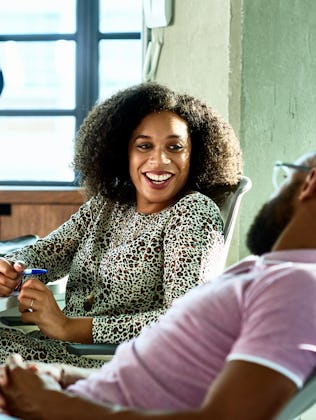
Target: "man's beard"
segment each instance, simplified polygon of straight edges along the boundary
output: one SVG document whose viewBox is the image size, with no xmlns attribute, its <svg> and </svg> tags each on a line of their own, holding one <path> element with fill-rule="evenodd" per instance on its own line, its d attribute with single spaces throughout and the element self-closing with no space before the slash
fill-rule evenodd
<svg viewBox="0 0 316 420">
<path fill-rule="evenodd" d="M 264 204 L 258 213 L 249 229 L 246 240 L 246 245 L 251 253 L 257 255 L 262 255 L 263 253 L 270 252 L 273 246 L 283 230 L 287 225 L 291 218 L 293 213 L 293 198 L 298 189 L 299 183 L 293 183 L 287 187 L 277 196 L 270 201 Z"/>
</svg>

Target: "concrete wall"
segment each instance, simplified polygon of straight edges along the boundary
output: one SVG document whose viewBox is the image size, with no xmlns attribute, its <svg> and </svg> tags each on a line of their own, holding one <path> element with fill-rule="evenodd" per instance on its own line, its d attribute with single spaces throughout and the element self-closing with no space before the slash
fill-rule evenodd
<svg viewBox="0 0 316 420">
<path fill-rule="evenodd" d="M 157 80 L 179 90 L 185 90 L 204 99 L 218 110 L 232 125 L 239 136 L 244 153 L 245 173 L 253 180 L 253 189 L 245 197 L 241 206 L 239 226 L 236 230 L 229 262 L 233 262 L 248 253 L 244 244 L 246 232 L 255 213 L 272 192 L 271 175 L 273 163 L 276 159 L 291 161 L 300 154 L 312 149 L 316 149 L 315 134 L 316 120 L 315 104 L 316 88 L 316 1 L 308 0 L 174 0 L 175 16 L 171 26 L 165 29 L 164 45 L 161 54 L 157 76 Z"/>
<path fill-rule="evenodd" d="M 316 49 L 316 2 L 312 0 L 243 0 L 243 21 L 241 107 L 241 124 L 240 137 L 244 151 L 245 171 L 253 180 L 253 188 L 245 198 L 245 208 L 241 214 L 240 233 L 244 237 L 249 225 L 249 221 L 257 211 L 262 202 L 268 198 L 272 191 L 271 172 L 275 160 L 291 161 L 304 152 L 316 149 Z M 246 248 L 242 245 L 241 254 L 246 254 Z"/>
<path fill-rule="evenodd" d="M 205 100 L 220 112 L 224 117 L 228 117 L 229 91 L 229 45 L 230 23 L 229 0 L 174 0 L 174 17 L 172 25 L 165 29 L 164 44 L 161 54 L 156 78 L 160 82 L 180 91 L 187 91 L 191 94 L 196 95 Z"/>
</svg>

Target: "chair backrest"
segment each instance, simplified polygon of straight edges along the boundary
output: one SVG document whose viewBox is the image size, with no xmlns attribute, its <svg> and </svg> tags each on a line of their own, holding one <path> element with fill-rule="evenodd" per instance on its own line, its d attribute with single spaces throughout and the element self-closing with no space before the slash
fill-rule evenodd
<svg viewBox="0 0 316 420">
<path fill-rule="evenodd" d="M 313 374 L 305 384 L 302 389 L 295 394 L 293 398 L 288 402 L 275 419 L 276 420 L 289 420 L 300 419 L 300 416 L 307 410 L 316 403 L 316 370 Z"/>
<path fill-rule="evenodd" d="M 227 263 L 226 262 L 230 247 L 233 234 L 237 219 L 242 198 L 246 192 L 251 189 L 252 185 L 250 178 L 243 176 L 240 181 L 235 191 L 230 194 L 227 198 L 221 210 L 221 214 L 224 224 L 224 236 L 225 244 L 223 252 L 223 264 Z"/>
</svg>

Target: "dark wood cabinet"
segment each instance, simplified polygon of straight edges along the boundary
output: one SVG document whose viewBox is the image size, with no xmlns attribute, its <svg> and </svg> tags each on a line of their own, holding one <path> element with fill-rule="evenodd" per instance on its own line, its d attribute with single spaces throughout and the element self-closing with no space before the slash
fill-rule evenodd
<svg viewBox="0 0 316 420">
<path fill-rule="evenodd" d="M 75 213 L 84 201 L 84 197 L 79 188 L 46 188 L 0 187 L 0 240 L 10 239 L 18 236 L 30 234 L 35 234 L 41 237 L 45 236 L 64 222 L 74 213 Z"/>
</svg>

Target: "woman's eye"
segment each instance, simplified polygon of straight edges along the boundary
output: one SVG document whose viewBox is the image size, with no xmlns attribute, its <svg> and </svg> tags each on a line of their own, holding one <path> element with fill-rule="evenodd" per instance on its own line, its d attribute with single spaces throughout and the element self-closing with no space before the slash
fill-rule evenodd
<svg viewBox="0 0 316 420">
<path fill-rule="evenodd" d="M 177 151 L 183 149 L 183 146 L 179 144 L 174 144 L 176 145 L 171 145 L 170 144 L 169 149 L 173 151 Z"/>
<path fill-rule="evenodd" d="M 141 150 L 149 150 L 151 146 L 150 144 L 146 143 L 142 144 L 138 144 L 136 147 Z"/>
</svg>

